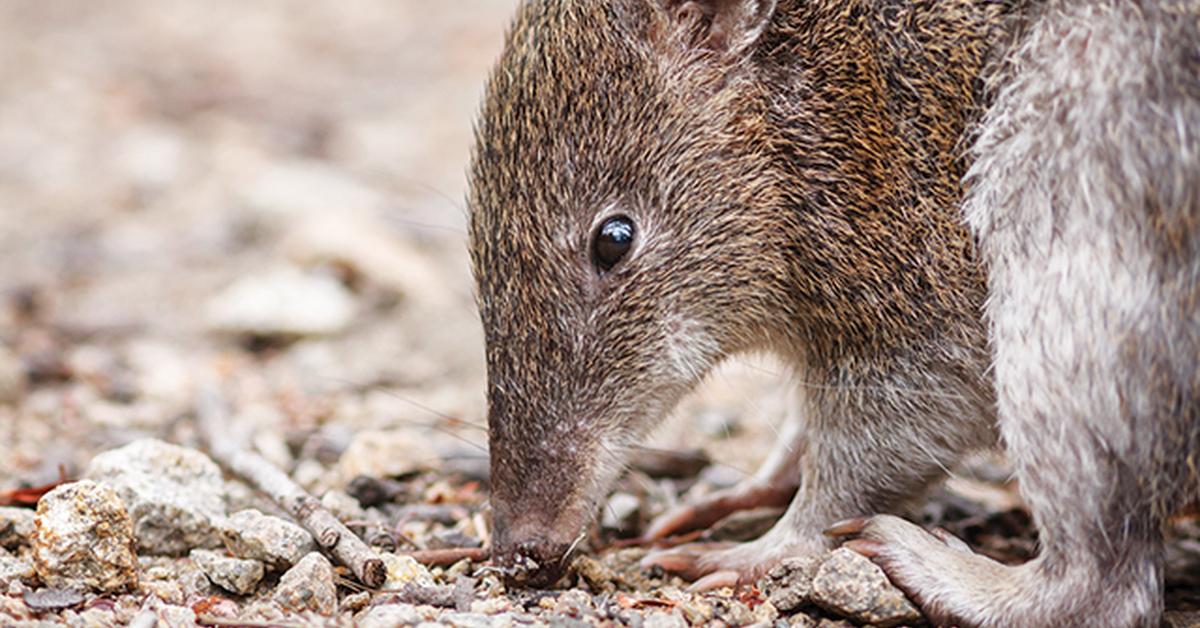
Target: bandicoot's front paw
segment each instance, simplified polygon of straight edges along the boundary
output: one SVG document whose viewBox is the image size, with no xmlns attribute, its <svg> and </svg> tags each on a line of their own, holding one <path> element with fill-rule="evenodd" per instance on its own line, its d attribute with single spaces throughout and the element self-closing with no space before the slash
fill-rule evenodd
<svg viewBox="0 0 1200 628">
<path fill-rule="evenodd" d="M 702 543 L 690 544 L 649 554 L 642 562 L 643 568 L 658 567 L 692 581 L 691 590 L 701 591 L 756 582 L 773 567 L 786 558 L 824 551 L 824 548 L 806 548 L 800 543 L 777 542 L 770 533 L 753 542 L 736 544 L 726 543 Z"/>
<path fill-rule="evenodd" d="M 979 608 L 977 597 L 981 592 L 1018 575 L 1012 569 L 975 553 L 961 540 L 942 529 L 927 530 L 895 516 L 881 515 L 873 517 L 847 520 L 831 526 L 825 533 L 831 537 L 848 538 L 842 545 L 870 559 L 882 568 L 892 582 L 917 604 L 935 625 L 979 625 L 982 618 L 973 615 Z"/>
</svg>

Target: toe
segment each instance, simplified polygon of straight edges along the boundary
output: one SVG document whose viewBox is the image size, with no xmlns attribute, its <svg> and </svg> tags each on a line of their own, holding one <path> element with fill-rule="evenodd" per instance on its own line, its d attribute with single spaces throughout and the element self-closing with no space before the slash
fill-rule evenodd
<svg viewBox="0 0 1200 628">
<path fill-rule="evenodd" d="M 687 580 L 696 580 L 718 570 L 718 561 L 710 560 L 710 558 L 729 548 L 731 544 L 717 543 L 709 544 L 691 544 L 650 554 L 641 561 L 641 565 L 644 569 L 658 567 L 666 571 L 680 576 Z"/>
<path fill-rule="evenodd" d="M 728 490 L 718 491 L 695 503 L 682 506 L 673 509 L 655 519 L 647 529 L 643 536 L 645 540 L 653 541 L 688 532 L 709 527 L 732 513 L 762 507 L 773 507 L 786 506 L 794 493 L 795 487 L 757 486 L 747 486 L 741 485 Z"/>
<path fill-rule="evenodd" d="M 941 527 L 937 527 L 930 530 L 931 534 L 952 549 L 969 554 L 974 554 L 974 551 L 963 541 L 948 531 Z"/>
<path fill-rule="evenodd" d="M 704 526 L 696 524 L 702 523 L 702 518 L 698 516 L 697 508 L 692 505 L 686 505 L 673 509 L 654 519 L 643 535 L 643 539 L 649 541 L 656 541 Z"/>
</svg>

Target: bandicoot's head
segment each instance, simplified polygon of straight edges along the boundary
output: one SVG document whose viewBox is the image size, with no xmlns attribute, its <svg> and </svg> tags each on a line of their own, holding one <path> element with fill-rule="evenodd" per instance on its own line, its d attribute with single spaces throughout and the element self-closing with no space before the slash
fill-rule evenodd
<svg viewBox="0 0 1200 628">
<path fill-rule="evenodd" d="M 487 346 L 489 421 L 496 560 L 517 583 L 548 585 L 560 576 L 567 553 L 584 532 L 630 449 L 721 357 L 763 342 L 789 286 L 780 258 L 787 250 L 765 126 L 768 100 L 750 60 L 775 11 L 775 0 L 533 0 L 523 3 L 486 93 L 471 172 L 471 252 Z"/>
</svg>

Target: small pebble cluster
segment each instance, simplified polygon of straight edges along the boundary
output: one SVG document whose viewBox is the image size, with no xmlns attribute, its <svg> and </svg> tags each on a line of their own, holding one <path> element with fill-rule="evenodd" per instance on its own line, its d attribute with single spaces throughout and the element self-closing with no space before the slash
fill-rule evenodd
<svg viewBox="0 0 1200 628">
<path fill-rule="evenodd" d="M 465 559 L 447 567 L 429 568 L 402 552 L 381 551 L 389 578 L 380 591 L 365 590 L 321 552 L 308 532 L 286 518 L 251 508 L 230 509 L 230 504 L 252 498 L 201 452 L 153 440 L 142 440 L 96 456 L 81 480 L 58 486 L 42 497 L 36 510 L 0 508 L 0 625 L 35 625 L 49 621 L 84 627 L 123 624 L 185 626 L 232 622 L 372 626 L 435 624 L 464 627 L 527 625 L 623 625 L 660 628 L 700 624 L 834 626 L 861 624 L 892 626 L 920 622 L 921 615 L 870 561 L 843 549 L 821 558 L 787 561 L 756 586 L 701 594 L 687 592 L 683 582 L 641 572 L 637 564 L 645 549 L 614 550 L 577 559 L 563 591 L 508 591 L 490 567 Z M 371 510 L 346 493 L 330 493 L 323 502 L 338 508 L 349 524 L 372 518 Z M 469 545 L 481 542 L 466 533 L 448 534 L 444 531 L 413 542 L 429 548 L 439 539 Z M 353 490 L 376 497 L 390 482 L 362 478 Z M 458 514 L 470 521 L 470 507 Z M 446 518 L 430 507 L 425 514 Z"/>
</svg>

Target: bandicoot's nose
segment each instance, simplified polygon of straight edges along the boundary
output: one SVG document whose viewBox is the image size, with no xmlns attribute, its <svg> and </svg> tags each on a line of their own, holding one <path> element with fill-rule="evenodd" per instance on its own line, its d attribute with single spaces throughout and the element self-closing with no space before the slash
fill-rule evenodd
<svg viewBox="0 0 1200 628">
<path fill-rule="evenodd" d="M 505 548 L 500 548 L 495 558 L 496 563 L 503 571 L 507 584 L 518 587 L 545 588 L 551 586 L 561 578 L 565 570 L 567 556 L 570 546 L 566 544 L 553 542 L 541 536 L 536 536 L 518 542 Z"/>
</svg>

